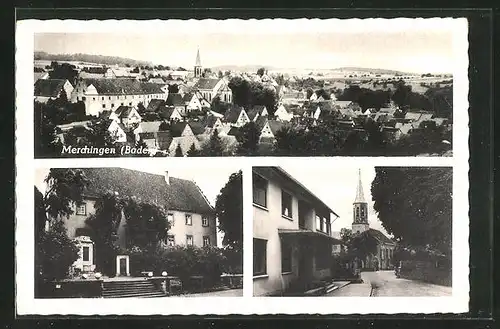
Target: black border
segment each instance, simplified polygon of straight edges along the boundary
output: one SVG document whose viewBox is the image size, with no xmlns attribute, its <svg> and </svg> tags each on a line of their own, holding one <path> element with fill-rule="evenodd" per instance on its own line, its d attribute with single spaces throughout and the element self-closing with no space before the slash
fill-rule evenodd
<svg viewBox="0 0 500 329">
<path fill-rule="evenodd" d="M 259 320 L 259 326 L 276 327 L 276 318 L 280 318 L 282 324 L 292 319 L 296 324 L 305 323 L 309 327 L 327 326 L 331 323 L 340 327 L 373 327 L 383 319 L 392 319 L 383 322 L 384 326 L 391 325 L 401 327 L 410 325 L 407 319 L 412 319 L 411 325 L 418 327 L 433 325 L 447 325 L 452 323 L 454 328 L 461 328 L 470 325 L 476 327 L 486 328 L 492 325 L 493 307 L 493 263 L 492 259 L 493 215 L 493 80 L 493 67 L 492 63 L 493 45 L 499 42 L 498 35 L 493 36 L 493 9 L 397 9 L 391 10 L 378 8 L 372 9 L 349 10 L 343 9 L 333 11 L 327 8 L 290 10 L 280 9 L 205 9 L 191 8 L 147 9 L 143 10 L 103 8 L 85 10 L 81 9 L 29 9 L 16 10 L 16 19 L 34 18 L 39 19 L 116 19 L 221 18 L 325 18 L 336 17 L 340 18 L 397 17 L 467 17 L 469 21 L 469 55 L 471 65 L 469 69 L 470 89 L 469 97 L 470 105 L 470 200 L 471 291 L 470 312 L 462 315 L 405 315 L 356 315 L 342 316 L 338 315 L 326 316 L 215 316 L 159 317 L 99 316 L 105 327 L 123 327 L 124 323 L 116 324 L 109 320 L 114 318 L 127 319 L 127 325 L 145 327 L 145 318 L 150 319 L 146 325 L 157 328 L 169 328 L 179 324 L 192 327 L 218 327 L 228 325 L 234 328 L 244 327 L 241 322 L 248 319 Z M 49 320 L 52 318 L 39 316 L 27 317 L 22 316 L 14 322 L 12 327 L 21 327 L 46 326 L 67 328 L 72 326 L 83 327 L 96 324 L 95 320 L 75 321 L 71 322 L 58 317 L 58 321 Z M 10 285 L 3 283 L 0 293 L 4 298 L 12 298 L 2 302 L 2 310 L 11 310 L 10 306 L 14 307 L 14 284 Z M 11 122 L 8 118 L 1 122 L 9 128 Z M 91 1 L 81 4 L 87 7 L 93 5 Z M 14 318 L 15 307 L 8 317 Z M 32 6 L 32 2 L 25 2 L 24 6 Z M 13 101 L 7 103 L 8 108 L 14 105 Z M 13 175 L 7 179 L 13 184 Z M 194 7 L 194 2 L 184 3 Z M 7 134 L 10 130 L 4 129 L 1 131 Z M 434 319 L 429 322 L 421 318 Z M 477 320 L 459 321 L 473 318 Z M 8 11 L 3 11 L 2 16 L 6 15 Z M 8 153 L 3 159 L 9 159 Z M 354 5 L 348 1 L 347 6 Z M 6 86 L 12 82 L 7 80 Z M 11 287 L 12 291 L 4 291 Z"/>
</svg>

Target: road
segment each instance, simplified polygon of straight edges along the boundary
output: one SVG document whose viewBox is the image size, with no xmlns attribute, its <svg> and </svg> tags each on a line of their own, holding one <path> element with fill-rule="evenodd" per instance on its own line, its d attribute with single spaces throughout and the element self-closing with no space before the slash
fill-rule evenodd
<svg viewBox="0 0 500 329">
<path fill-rule="evenodd" d="M 328 295 L 333 297 L 342 296 L 356 296 L 361 297 L 365 296 L 380 297 L 390 296 L 395 297 L 417 296 L 422 297 L 447 296 L 451 296 L 453 288 L 444 286 L 436 285 L 418 281 L 396 278 L 394 271 L 378 271 L 376 272 L 362 272 L 361 277 L 365 283 L 357 284 L 350 284 L 343 288 L 337 290 Z"/>
</svg>

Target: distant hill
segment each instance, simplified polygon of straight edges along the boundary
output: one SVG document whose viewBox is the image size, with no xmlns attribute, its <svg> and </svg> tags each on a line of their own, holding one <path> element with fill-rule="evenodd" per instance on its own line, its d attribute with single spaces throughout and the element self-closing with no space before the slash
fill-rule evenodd
<svg viewBox="0 0 500 329">
<path fill-rule="evenodd" d="M 221 72 L 228 71 L 249 72 L 254 72 L 256 73 L 258 69 L 263 67 L 264 68 L 270 71 L 274 70 L 276 68 L 272 67 L 263 65 L 222 65 L 218 66 L 211 67 L 212 72 L 223 71 Z"/>
<path fill-rule="evenodd" d="M 415 73 L 405 72 L 393 70 L 383 69 L 368 68 L 356 67 L 343 67 L 334 69 L 336 71 L 347 71 L 366 72 L 370 72 L 376 74 L 380 74 L 397 75 L 395 74 L 404 75 L 408 75 L 417 74 Z"/>
<path fill-rule="evenodd" d="M 147 65 L 151 66 L 153 64 L 151 62 L 136 60 L 128 58 L 112 56 L 96 55 L 79 53 L 75 54 L 50 54 L 46 52 L 38 51 L 34 51 L 34 59 L 37 60 L 64 61 L 77 61 L 81 62 L 101 64 L 112 65 L 118 64 L 123 65 L 128 64 L 132 66 L 143 65 Z"/>
</svg>

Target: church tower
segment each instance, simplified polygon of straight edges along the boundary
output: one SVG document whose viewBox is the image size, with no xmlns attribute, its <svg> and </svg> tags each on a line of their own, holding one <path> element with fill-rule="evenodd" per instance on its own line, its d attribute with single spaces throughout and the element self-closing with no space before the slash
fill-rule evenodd
<svg viewBox="0 0 500 329">
<path fill-rule="evenodd" d="M 358 174 L 358 182 L 355 200 L 354 199 L 353 206 L 353 214 L 352 233 L 361 233 L 369 229 L 368 216 L 368 205 L 364 197 L 363 189 L 361 179 L 361 173 L 359 169 Z"/>
<path fill-rule="evenodd" d="M 196 78 L 200 78 L 202 75 L 202 68 L 201 64 L 200 55 L 199 49 L 198 48 L 197 53 L 196 60 L 194 68 L 194 77 Z"/>
</svg>

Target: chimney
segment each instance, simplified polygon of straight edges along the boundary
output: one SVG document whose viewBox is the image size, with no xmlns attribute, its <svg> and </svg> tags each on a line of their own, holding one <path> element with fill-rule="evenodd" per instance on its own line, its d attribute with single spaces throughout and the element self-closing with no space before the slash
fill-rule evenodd
<svg viewBox="0 0 500 329">
<path fill-rule="evenodd" d="M 164 174 L 165 182 L 168 184 L 166 185 L 170 185 L 169 172 L 167 171 L 165 171 Z"/>
</svg>

